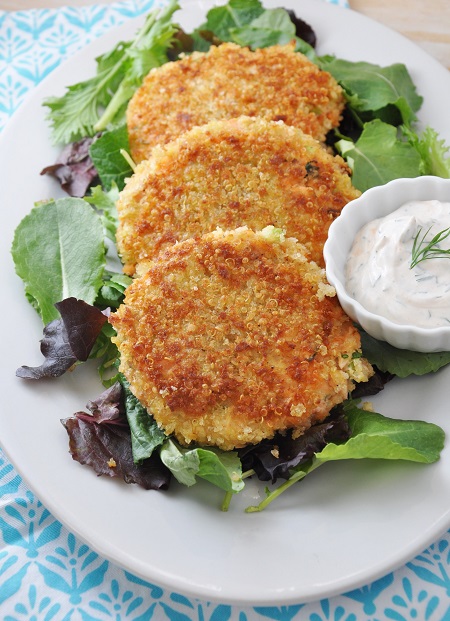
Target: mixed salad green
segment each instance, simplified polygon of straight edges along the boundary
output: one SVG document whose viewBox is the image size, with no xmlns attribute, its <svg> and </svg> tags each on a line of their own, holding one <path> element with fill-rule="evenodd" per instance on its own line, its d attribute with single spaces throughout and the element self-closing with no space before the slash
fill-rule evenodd
<svg viewBox="0 0 450 621">
<path fill-rule="evenodd" d="M 348 161 L 353 171 L 353 184 L 362 191 L 395 178 L 429 174 L 450 177 L 449 149 L 430 126 L 420 136 L 416 131 L 416 114 L 423 103 L 403 63 L 382 67 L 364 62 L 351 62 L 331 56 L 318 56 L 314 50 L 315 35 L 311 27 L 287 9 L 265 9 L 259 0 L 233 0 L 208 12 L 204 23 L 191 33 L 183 32 L 174 19 L 179 4 L 172 0 L 163 8 L 151 12 L 133 41 L 119 43 L 113 50 L 97 59 L 97 73 L 89 80 L 69 87 L 62 97 L 45 100 L 54 143 L 65 145 L 59 160 L 44 171 L 57 176 L 71 197 L 38 203 L 17 227 L 12 248 L 16 271 L 24 283 L 26 297 L 40 315 L 44 325 L 41 349 L 45 361 L 38 367 L 21 366 L 16 375 L 26 379 L 57 377 L 88 359 L 95 360 L 105 390 L 86 409 L 62 421 L 68 433 L 72 457 L 101 474 L 118 477 L 150 489 L 167 489 L 172 478 L 191 487 L 200 476 L 225 491 L 223 509 L 227 509 L 232 495 L 243 489 L 246 477 L 253 475 L 272 484 L 261 504 L 247 511 L 261 510 L 287 488 L 324 463 L 335 460 L 371 458 L 431 463 L 437 460 L 444 444 L 444 432 L 431 423 L 390 419 L 361 406 L 361 399 L 382 389 L 390 379 L 435 372 L 450 362 L 450 352 L 423 354 L 399 350 L 361 333 L 363 353 L 376 368 L 376 374 L 366 385 L 360 385 L 349 400 L 334 409 L 328 419 L 294 440 L 288 433 L 238 451 L 225 452 L 209 447 L 182 448 L 173 438 L 166 437 L 132 393 L 127 381 L 118 370 L 119 354 L 111 339 L 113 331 L 106 317 L 121 304 L 130 279 L 122 273 L 115 254 L 116 199 L 134 165 L 129 156 L 125 112 L 127 103 L 149 70 L 192 50 L 207 50 L 210 45 L 229 40 L 253 48 L 296 40 L 296 49 L 339 80 L 348 101 L 342 125 L 329 136 L 329 144 Z"/>
</svg>

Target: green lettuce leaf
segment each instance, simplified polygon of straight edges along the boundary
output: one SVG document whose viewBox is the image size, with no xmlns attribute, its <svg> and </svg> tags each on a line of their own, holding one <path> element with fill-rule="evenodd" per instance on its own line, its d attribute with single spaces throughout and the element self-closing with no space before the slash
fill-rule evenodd
<svg viewBox="0 0 450 621">
<path fill-rule="evenodd" d="M 420 175 L 421 167 L 421 156 L 409 142 L 399 139 L 397 132 L 397 128 L 378 119 L 365 124 L 361 135 L 356 143 L 346 140 L 339 141 L 336 146 L 349 163 L 353 170 L 352 182 L 354 186 L 363 192 L 372 187 L 383 184 L 400 177 L 416 177 Z"/>
<path fill-rule="evenodd" d="M 20 222 L 16 230 L 11 250 L 17 274 L 23 280 L 27 298 L 40 315 L 44 324 L 58 318 L 59 314 L 54 304 L 70 297 L 82 300 L 89 304 L 93 304 L 101 286 L 105 263 L 105 248 L 102 223 L 100 218 L 83 199 L 71 198 L 64 198 L 58 200 L 39 204 Z"/>
<path fill-rule="evenodd" d="M 375 412 L 371 412 L 360 409 L 353 402 L 349 402 L 344 408 L 352 432 L 350 438 L 343 444 L 327 444 L 315 457 L 318 463 L 347 459 L 375 459 L 404 460 L 423 463 L 432 463 L 438 460 L 444 445 L 444 431 L 436 425 L 424 421 L 391 419 Z"/>
<path fill-rule="evenodd" d="M 131 432 L 131 439 L 133 459 L 135 463 L 140 463 L 151 456 L 156 448 L 162 445 L 166 438 L 164 432 L 158 427 L 156 422 L 131 391 L 128 382 L 122 374 L 119 381 L 122 385 L 125 397 L 125 410 Z"/>
<path fill-rule="evenodd" d="M 240 460 L 236 452 L 232 451 L 224 452 L 214 448 L 196 448 L 188 449 L 182 447 L 172 439 L 167 439 L 160 450 L 161 460 L 179 482 L 189 487 L 196 483 L 196 476 L 206 480 L 227 492 L 237 493 L 243 489 L 244 485 Z"/>
<path fill-rule="evenodd" d="M 308 56 L 313 60 L 317 59 L 314 49 L 306 42 L 296 36 L 296 28 L 287 11 L 283 8 L 269 9 L 264 9 L 259 0 L 231 0 L 225 5 L 213 8 L 207 13 L 207 21 L 192 33 L 196 50 L 207 51 L 210 43 L 202 37 L 202 33 L 207 33 L 208 39 L 226 42 L 231 42 L 254 49 L 277 45 L 284 45 L 296 40 L 296 50 Z"/>
<path fill-rule="evenodd" d="M 361 330 L 361 340 L 363 355 L 374 365 L 383 372 L 388 372 L 402 378 L 412 375 L 423 375 L 437 371 L 444 366 L 450 363 L 450 352 L 423 353 L 406 350 L 398 349 L 387 343 L 373 338 L 365 332 Z"/>
<path fill-rule="evenodd" d="M 104 309 L 108 307 L 113 309 L 117 309 L 123 301 L 126 288 L 131 284 L 132 279 L 123 273 L 118 273 L 105 270 L 103 277 L 103 281 L 98 293 L 95 303 L 96 306 Z"/>
<path fill-rule="evenodd" d="M 332 74 L 345 90 L 349 103 L 353 110 L 358 112 L 381 111 L 390 106 L 396 107 L 400 113 L 404 124 L 409 125 L 416 119 L 415 113 L 419 110 L 422 104 L 423 98 L 417 94 L 415 86 L 404 64 L 398 63 L 385 67 L 365 62 L 352 62 L 329 56 L 321 58 L 321 66 Z"/>
<path fill-rule="evenodd" d="M 122 126 L 104 133 L 96 140 L 92 144 L 89 151 L 90 156 L 100 178 L 103 188 L 107 191 L 116 186 L 119 191 L 123 189 L 125 184 L 125 180 L 132 175 L 133 171 L 128 161 L 124 157 L 123 152 L 129 153 L 129 144 L 127 126 L 122 124 Z"/>
<path fill-rule="evenodd" d="M 97 369 L 100 380 L 105 388 L 110 387 L 119 380 L 119 374 L 117 369 L 119 364 L 120 356 L 117 346 L 111 340 L 116 333 L 112 325 L 106 322 L 103 327 L 101 332 L 96 341 L 89 357 L 97 362 Z"/>
<path fill-rule="evenodd" d="M 215 7 L 209 10 L 207 14 L 205 23 L 198 28 L 198 31 L 205 31 L 212 32 L 221 41 L 226 42 L 233 41 L 230 31 L 234 29 L 246 26 L 259 16 L 264 12 L 264 8 L 259 0 L 230 0 L 226 5 Z"/>
<path fill-rule="evenodd" d="M 265 10 L 262 14 L 245 26 L 230 29 L 230 35 L 234 42 L 242 46 L 247 46 L 253 49 L 266 47 L 274 45 L 286 45 L 296 38 L 296 28 L 285 9 L 277 9 Z"/>
<path fill-rule="evenodd" d="M 294 484 L 301 480 L 318 467 L 328 462 L 350 459 L 370 459 L 403 460 L 421 463 L 429 464 L 437 461 L 444 446 L 445 435 L 443 430 L 438 426 L 424 421 L 391 419 L 375 412 L 370 412 L 359 408 L 355 402 L 349 401 L 342 405 L 351 430 L 349 439 L 339 444 L 329 443 L 306 464 L 293 469 L 291 477 L 284 483 L 273 491 L 268 491 L 266 497 L 259 505 L 247 507 L 246 512 L 254 512 L 263 510 L 281 494 Z"/>
<path fill-rule="evenodd" d="M 105 238 L 110 239 L 113 244 L 116 244 L 116 233 L 118 225 L 118 217 L 116 205 L 119 195 L 119 190 L 115 182 L 112 182 L 110 191 L 106 191 L 100 186 L 96 186 L 91 189 L 91 195 L 83 197 L 86 202 L 87 202 L 99 212 L 104 229 Z"/>
</svg>

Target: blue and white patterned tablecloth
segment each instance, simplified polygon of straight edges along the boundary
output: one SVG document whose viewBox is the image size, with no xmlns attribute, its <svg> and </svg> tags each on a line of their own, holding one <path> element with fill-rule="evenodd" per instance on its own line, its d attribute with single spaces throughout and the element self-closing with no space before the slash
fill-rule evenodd
<svg viewBox="0 0 450 621">
<path fill-rule="evenodd" d="M 397 621 L 450 621 L 450 531 L 421 554 L 398 570 L 365 587 L 340 596 L 313 603 L 275 607 L 234 607 L 190 599 L 146 582 L 100 557 L 56 520 L 26 486 L 0 448 L 0 621 L 97 621 L 110 620 L 145 621 L 150 619 L 178 621 L 253 621 L 267 619 L 282 621 L 382 621 L 386 619 Z M 52 10 L 33 10 L 8 13 L 0 10 L 0 131 L 19 106 L 26 94 L 67 57 L 109 29 L 149 10 L 154 0 L 128 0 L 114 4 Z M 336 4 L 346 5 L 345 0 L 334 0 Z"/>
</svg>

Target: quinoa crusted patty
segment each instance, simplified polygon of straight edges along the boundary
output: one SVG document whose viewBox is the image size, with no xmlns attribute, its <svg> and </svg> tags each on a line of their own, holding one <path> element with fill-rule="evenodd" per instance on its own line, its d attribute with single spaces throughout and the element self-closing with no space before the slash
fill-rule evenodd
<svg viewBox="0 0 450 621">
<path fill-rule="evenodd" d="M 302 54 L 294 51 L 294 45 L 273 46 L 252 51 L 232 43 L 225 43 L 219 46 L 212 46 L 207 53 L 197 52 L 178 61 L 167 63 L 150 71 L 140 88 L 135 93 L 128 106 L 127 117 L 131 154 L 136 163 L 148 158 L 154 145 L 167 143 L 192 127 L 205 124 L 211 120 L 225 119 L 243 115 L 258 116 L 271 120 L 283 120 L 286 124 L 298 127 L 319 140 L 324 141 L 328 131 L 339 124 L 344 106 L 343 90 L 329 73 L 320 69 Z"/>
<path fill-rule="evenodd" d="M 340 156 L 333 156 L 317 141 L 300 130 L 283 123 L 248 117 L 216 121 L 194 128 L 165 146 L 155 148 L 150 158 L 139 165 L 121 193 L 117 205 L 119 220 L 117 243 L 127 273 L 133 274 L 137 263 L 153 256 L 173 243 L 212 231 L 217 227 L 229 230 L 245 225 L 257 231 L 270 224 L 283 229 L 306 246 L 313 260 L 323 265 L 322 251 L 330 224 L 340 213 L 345 204 L 361 194 L 352 186 L 348 166 Z"/>
<path fill-rule="evenodd" d="M 233 231 L 218 230 L 174 245 L 161 253 L 127 289 L 125 302 L 109 320 L 118 333 L 115 341 L 121 353 L 121 370 L 129 382 L 133 393 L 153 415 L 160 427 L 187 446 L 192 442 L 231 450 L 272 437 L 277 430 L 293 429 L 299 434 L 328 415 L 333 406 L 343 401 L 353 387 L 353 381 L 366 381 L 372 372 L 370 365 L 360 357 L 360 335 L 338 304 L 334 289 L 326 282 L 324 271 L 305 257 L 302 245 L 270 226 L 256 233 L 245 226 Z"/>
</svg>

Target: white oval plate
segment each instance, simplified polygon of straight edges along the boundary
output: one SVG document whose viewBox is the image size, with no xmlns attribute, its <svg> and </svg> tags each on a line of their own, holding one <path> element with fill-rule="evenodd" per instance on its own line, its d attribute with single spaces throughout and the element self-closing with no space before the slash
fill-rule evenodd
<svg viewBox="0 0 450 621">
<path fill-rule="evenodd" d="M 82 50 L 35 89 L 5 130 L 0 142 L 0 168 L 2 176 L 1 275 L 2 327 L 0 442 L 28 485 L 54 515 L 101 554 L 126 569 L 171 590 L 210 600 L 251 605 L 286 604 L 332 596 L 368 583 L 412 558 L 450 527 L 450 447 L 446 447 L 439 463 L 428 466 L 404 463 L 363 462 L 327 464 L 284 495 L 262 514 L 244 514 L 243 509 L 264 494 L 264 486 L 251 483 L 232 503 L 229 513 L 220 513 L 221 492 L 206 483 L 189 489 L 174 484 L 169 492 L 150 492 L 96 475 L 70 458 L 66 433 L 59 420 L 81 409 L 102 390 L 87 366 L 56 381 L 33 383 L 15 378 L 15 369 L 22 364 L 39 364 L 38 342 L 41 336 L 40 320 L 24 298 L 22 284 L 15 274 L 9 252 L 14 229 L 36 200 L 58 195 L 55 182 L 38 175 L 41 169 L 53 161 L 57 151 L 50 146 L 42 98 L 63 93 L 65 86 L 92 75 L 95 57 L 118 41 L 132 38 L 139 24 L 131 22 Z M 422 122 L 431 124 L 449 142 L 448 105 L 450 98 L 450 76 L 443 67 L 403 37 L 352 11 L 314 0 L 266 0 L 266 7 L 292 7 L 317 30 L 320 53 L 335 53 L 338 57 L 387 64 L 404 61 L 425 100 L 420 116 Z M 450 367 L 434 375 L 391 383 L 374 401 L 376 409 L 385 415 L 430 420 L 450 432 L 448 409 L 448 388 L 450 373 Z M 193 3 L 183 9 L 182 22 L 190 29 L 200 22 L 209 3 Z"/>
</svg>

